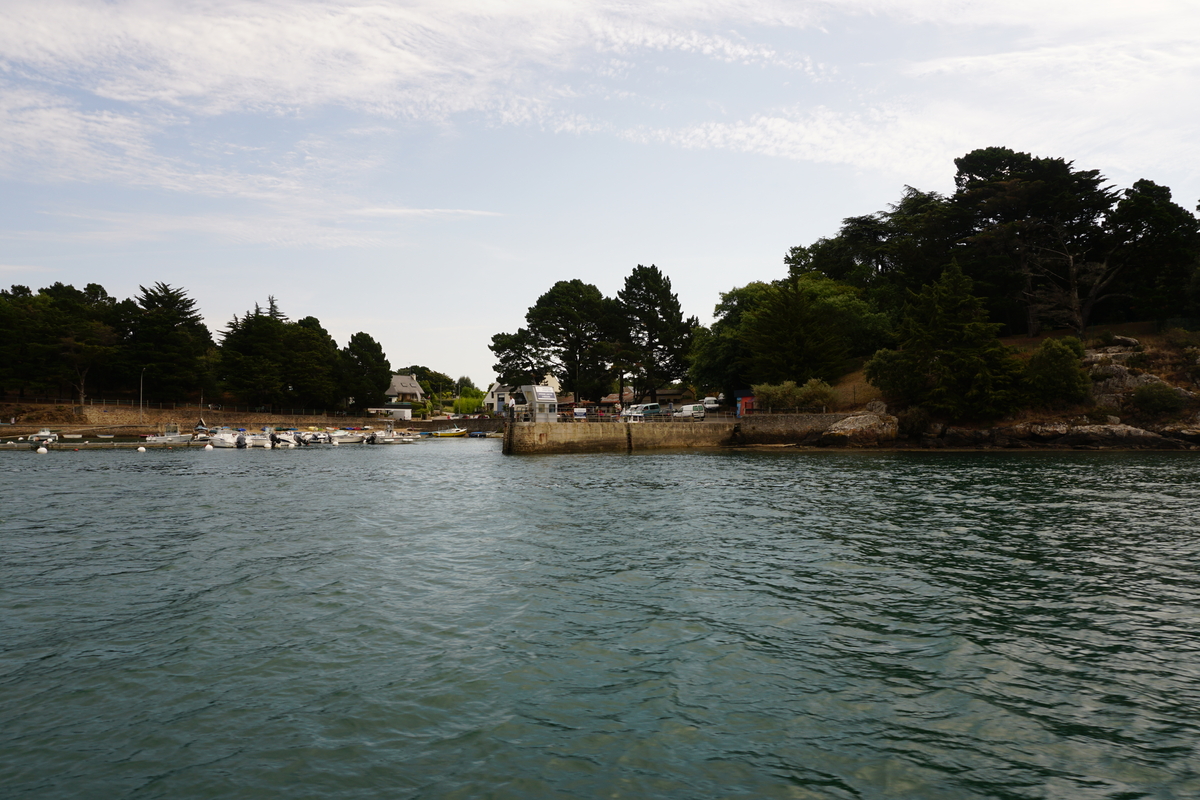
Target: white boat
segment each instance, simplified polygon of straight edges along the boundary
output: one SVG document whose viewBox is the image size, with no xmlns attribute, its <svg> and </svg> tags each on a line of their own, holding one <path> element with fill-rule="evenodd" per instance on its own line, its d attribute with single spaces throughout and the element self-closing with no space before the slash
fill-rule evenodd
<svg viewBox="0 0 1200 800">
<path fill-rule="evenodd" d="M 191 433 L 181 433 L 177 423 L 167 423 L 160 434 L 146 436 L 145 441 L 148 444 L 181 444 L 190 442 L 194 439 Z"/>
<path fill-rule="evenodd" d="M 364 442 L 368 444 L 409 444 L 417 441 L 417 437 L 402 433 L 396 432 L 392 424 L 388 423 L 384 431 L 373 431 L 365 436 Z"/>
<path fill-rule="evenodd" d="M 32 444 L 49 444 L 58 442 L 59 438 L 59 434 L 52 432 L 46 427 L 37 433 L 29 436 L 28 441 Z"/>
<path fill-rule="evenodd" d="M 220 431 L 210 435 L 209 443 L 215 448 L 236 448 L 243 449 L 248 446 L 247 442 L 247 438 L 244 432 L 232 431 Z M 239 438 L 242 440 L 239 445 Z"/>
<path fill-rule="evenodd" d="M 335 431 L 330 433 L 330 438 L 340 444 L 362 443 L 365 437 L 361 432 L 353 431 Z"/>
</svg>

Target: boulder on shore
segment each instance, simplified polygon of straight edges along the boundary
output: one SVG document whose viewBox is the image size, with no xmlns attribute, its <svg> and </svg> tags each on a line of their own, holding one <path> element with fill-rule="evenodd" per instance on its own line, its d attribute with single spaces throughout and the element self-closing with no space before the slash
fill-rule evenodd
<svg viewBox="0 0 1200 800">
<path fill-rule="evenodd" d="M 1076 447 L 1112 447 L 1126 449 L 1183 449 L 1187 447 L 1185 443 L 1175 439 L 1170 439 L 1153 432 L 1123 424 L 1114 425 L 1086 425 L 1074 426 L 1056 443 Z"/>
<path fill-rule="evenodd" d="M 898 421 L 895 416 L 866 413 L 849 417 L 834 423 L 822 433 L 817 444 L 823 446 L 864 447 L 877 446 L 894 442 L 898 434 Z"/>
</svg>

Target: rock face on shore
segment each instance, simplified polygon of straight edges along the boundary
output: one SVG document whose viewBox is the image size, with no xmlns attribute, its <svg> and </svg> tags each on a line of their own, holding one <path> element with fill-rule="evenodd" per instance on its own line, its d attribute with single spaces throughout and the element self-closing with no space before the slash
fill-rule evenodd
<svg viewBox="0 0 1200 800">
<path fill-rule="evenodd" d="M 1155 384 L 1167 385 L 1182 398 L 1188 400 L 1194 397 L 1194 393 L 1169 383 L 1157 375 L 1129 366 L 1141 346 L 1139 340 L 1128 337 L 1115 336 L 1110 346 L 1085 351 L 1083 363 L 1093 381 L 1092 393 L 1097 406 L 1119 409 L 1124 400 L 1139 387 Z"/>
<path fill-rule="evenodd" d="M 884 414 L 864 413 L 848 417 L 831 425 L 821 435 L 817 443 L 821 446 L 850 447 L 872 447 L 892 445 L 898 436 L 898 421 L 896 417 Z"/>
<path fill-rule="evenodd" d="M 912 445 L 931 448 L 1034 448 L 1109 449 L 1131 450 L 1136 449 L 1171 450 L 1196 449 L 1200 439 L 1200 430 L 1181 426 L 1177 429 L 1165 429 L 1166 435 L 1119 423 L 1112 424 L 1022 423 L 985 429 L 974 429 L 947 427 L 938 435 L 927 433 L 919 441 L 909 440 Z"/>
</svg>

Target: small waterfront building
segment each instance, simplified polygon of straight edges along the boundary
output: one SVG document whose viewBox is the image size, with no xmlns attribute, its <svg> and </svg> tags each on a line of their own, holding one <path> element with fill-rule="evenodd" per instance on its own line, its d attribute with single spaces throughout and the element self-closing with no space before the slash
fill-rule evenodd
<svg viewBox="0 0 1200 800">
<path fill-rule="evenodd" d="M 519 387 L 508 386 L 493 382 L 484 398 L 483 409 L 491 413 L 504 413 L 512 403 L 512 395 Z M 561 392 L 561 383 L 552 375 L 547 373 L 542 382 L 543 386 L 551 387 L 556 393 Z"/>
<path fill-rule="evenodd" d="M 399 403 L 420 404 L 424 403 L 424 396 L 423 391 L 415 375 L 393 374 L 391 383 L 385 394 L 389 399 L 389 403 Z"/>
</svg>

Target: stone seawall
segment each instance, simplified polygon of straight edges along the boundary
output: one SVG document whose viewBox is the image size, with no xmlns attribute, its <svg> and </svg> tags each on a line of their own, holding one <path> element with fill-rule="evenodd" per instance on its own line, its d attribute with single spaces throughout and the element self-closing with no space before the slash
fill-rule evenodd
<svg viewBox="0 0 1200 800">
<path fill-rule="evenodd" d="M 835 424 L 851 416 L 847 413 L 828 413 L 824 414 L 761 414 L 744 417 L 739 420 L 728 444 L 814 444 L 825 431 Z"/>
<path fill-rule="evenodd" d="M 510 454 L 608 452 L 629 452 L 654 449 L 712 447 L 746 444 L 796 444 L 813 442 L 832 425 L 850 415 L 844 414 L 805 414 L 801 415 L 761 415 L 726 422 L 614 423 L 515 423 L 506 428 L 504 452 Z"/>
<path fill-rule="evenodd" d="M 606 423 L 511 423 L 506 430 L 504 449 L 505 454 L 617 452 L 663 448 L 714 447 L 728 442 L 734 423 Z"/>
</svg>

